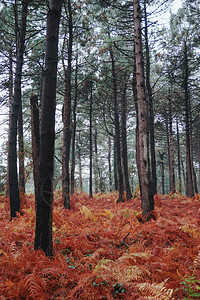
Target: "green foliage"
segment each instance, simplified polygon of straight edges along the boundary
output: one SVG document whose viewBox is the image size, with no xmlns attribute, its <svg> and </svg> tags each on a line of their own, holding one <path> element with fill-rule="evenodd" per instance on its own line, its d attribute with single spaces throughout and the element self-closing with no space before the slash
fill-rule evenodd
<svg viewBox="0 0 200 300">
<path fill-rule="evenodd" d="M 188 296 L 188 298 L 184 298 L 184 300 L 186 300 L 200 298 L 200 279 L 199 279 L 195 276 L 188 276 L 190 277 L 185 277 L 185 278 L 181 283 L 183 287 L 184 290 Z"/>
</svg>

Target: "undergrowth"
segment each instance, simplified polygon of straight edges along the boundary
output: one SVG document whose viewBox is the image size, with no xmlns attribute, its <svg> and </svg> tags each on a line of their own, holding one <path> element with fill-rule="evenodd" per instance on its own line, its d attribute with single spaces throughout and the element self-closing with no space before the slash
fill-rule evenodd
<svg viewBox="0 0 200 300">
<path fill-rule="evenodd" d="M 56 192 L 54 197 L 53 228 L 54 254 L 53 258 L 47 258 L 42 251 L 34 251 L 35 209 L 33 195 L 25 195 L 22 200 L 22 213 L 9 222 L 9 202 L 4 196 L 0 197 L 0 290 L 0 300 L 15 299 L 89 299 L 93 300 L 100 299 L 166 299 L 200 299 L 200 196 L 196 195 L 192 199 L 176 194 L 167 196 L 155 195 L 155 201 L 156 207 L 153 219 L 143 224 L 141 222 L 141 202 L 138 196 L 131 200 L 116 204 L 118 194 L 96 194 L 91 200 L 86 194 L 77 192 L 72 197 L 70 211 L 64 209 L 60 192 Z"/>
</svg>

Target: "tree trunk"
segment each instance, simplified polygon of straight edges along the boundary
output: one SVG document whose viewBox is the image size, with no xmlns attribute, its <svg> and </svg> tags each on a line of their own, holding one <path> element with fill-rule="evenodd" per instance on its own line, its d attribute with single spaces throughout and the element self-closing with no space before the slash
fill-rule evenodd
<svg viewBox="0 0 200 300">
<path fill-rule="evenodd" d="M 13 56 L 12 44 L 10 45 L 9 58 L 9 129 L 10 127 L 11 112 L 13 97 Z M 9 195 L 9 161 L 7 158 L 7 172 L 6 189 L 6 199 Z M 8 142 L 8 154 L 9 152 L 9 140 Z"/>
<path fill-rule="evenodd" d="M 155 145 L 154 124 L 154 116 L 153 101 L 153 97 L 151 85 L 150 80 L 150 58 L 149 51 L 148 30 L 147 18 L 146 5 L 146 0 L 144 2 L 145 26 L 145 40 L 146 60 L 146 83 L 148 99 L 148 120 L 150 140 L 150 144 L 151 164 L 151 188 L 153 196 L 158 193 L 157 192 L 157 181 L 156 164 Z"/>
<path fill-rule="evenodd" d="M 162 185 L 162 193 L 164 196 L 165 192 L 165 183 L 164 168 L 164 153 L 159 153 L 160 157 L 160 165 L 161 171 Z"/>
<path fill-rule="evenodd" d="M 38 179 L 38 184 L 36 196 L 36 218 L 35 241 L 34 249 L 42 249 L 47 256 L 52 256 L 53 247 L 52 240 L 52 223 L 53 201 L 53 182 L 54 160 L 55 129 L 55 119 L 56 97 L 57 66 L 58 58 L 58 39 L 60 18 L 61 14 L 62 0 L 51 0 L 51 1 L 47 16 L 47 29 L 46 40 L 45 63 L 45 71 L 43 81 L 43 85 L 41 121 L 40 140 L 39 168 Z"/>
<path fill-rule="evenodd" d="M 127 75 L 125 72 L 124 79 L 122 95 L 122 113 L 121 111 L 122 116 L 121 121 L 121 139 L 122 155 L 122 159 L 124 178 L 124 183 L 125 187 L 126 195 L 127 200 L 130 200 L 132 197 L 129 181 L 128 167 L 127 150 L 127 133 L 126 128 L 127 110 L 127 101 L 126 97 L 127 83 Z"/>
<path fill-rule="evenodd" d="M 22 0 L 22 14 L 20 30 L 17 33 L 17 47 L 16 68 L 14 86 L 14 90 L 12 106 L 11 111 L 10 121 L 9 136 L 9 151 L 8 155 L 9 175 L 9 189 L 10 199 L 11 219 L 16 216 L 16 212 L 20 211 L 20 202 L 18 182 L 17 165 L 17 126 L 19 111 L 21 104 L 21 84 L 22 72 L 23 60 L 24 48 L 26 29 L 26 21 L 28 8 L 29 0 Z M 16 28 L 18 28 L 18 24 L 16 24 Z"/>
<path fill-rule="evenodd" d="M 33 177 L 34 179 L 35 195 L 37 191 L 38 176 L 38 172 L 39 154 L 40 134 L 39 129 L 39 115 L 38 98 L 37 96 L 33 94 L 30 98 L 31 110 L 31 125 L 32 145 L 32 149 L 33 169 Z"/>
<path fill-rule="evenodd" d="M 179 186 L 179 193 L 183 194 L 182 193 L 182 186 L 181 171 L 181 161 L 180 146 L 179 128 L 178 123 L 178 119 L 176 119 L 177 136 L 177 150 L 178 166 L 178 170 Z"/>
<path fill-rule="evenodd" d="M 112 186 L 112 175 L 111 160 L 111 139 L 109 136 L 108 143 L 108 159 L 109 175 L 109 187 L 111 193 L 113 189 Z"/>
<path fill-rule="evenodd" d="M 69 166 L 70 156 L 71 134 L 71 130 L 70 126 L 71 122 L 71 81 L 72 65 L 71 67 L 72 59 L 72 48 L 73 40 L 72 23 L 72 19 L 71 0 L 68 0 L 68 24 L 69 28 L 68 51 L 68 62 L 67 69 L 65 72 L 65 93 L 64 102 L 63 121 L 64 125 L 63 138 L 63 189 L 63 195 L 64 207 L 68 209 L 70 209 L 70 175 Z"/>
<path fill-rule="evenodd" d="M 71 172 L 71 195 L 75 194 L 74 193 L 75 187 L 75 180 L 74 176 L 75 170 L 75 149 L 76 125 L 76 111 L 78 96 L 78 84 L 77 80 L 78 74 L 78 58 L 76 58 L 76 63 L 75 80 L 75 94 L 73 110 L 73 120 L 72 137 L 72 155 Z"/>
<path fill-rule="evenodd" d="M 172 114 L 171 99 L 171 95 L 169 95 L 169 148 L 170 166 L 169 180 L 170 188 L 170 193 L 174 194 L 176 190 L 175 187 L 175 180 L 174 163 L 174 147 L 173 136 L 172 119 Z"/>
<path fill-rule="evenodd" d="M 189 115 L 190 131 L 190 145 L 191 161 L 192 173 L 193 185 L 194 193 L 197 193 L 198 195 L 197 181 L 195 169 L 194 165 L 193 152 L 193 136 L 192 131 L 193 133 L 193 129 L 192 122 L 193 124 L 191 109 L 190 96 L 189 98 L 189 109 L 190 107 L 189 111 L 190 111 Z"/>
<path fill-rule="evenodd" d="M 92 84 L 92 80 L 91 82 L 91 86 L 90 101 L 89 118 L 90 121 L 89 126 L 89 137 L 90 145 L 89 143 L 90 149 L 90 167 L 89 184 L 89 197 L 92 198 L 93 196 L 92 179 L 93 163 L 93 148 L 92 133 L 92 129 L 93 121 L 92 123 L 93 115 L 93 105 Z"/>
<path fill-rule="evenodd" d="M 113 90 L 113 95 L 114 109 L 115 135 L 116 155 L 117 172 L 118 182 L 118 187 L 119 197 L 117 202 L 124 202 L 123 195 L 124 191 L 123 180 L 123 176 L 121 164 L 120 142 L 120 130 L 119 119 L 118 108 L 117 89 L 117 80 L 116 76 L 115 63 L 114 56 L 112 48 L 110 50 L 110 54 L 112 66 L 112 70 Z"/>
<path fill-rule="evenodd" d="M 18 145 L 19 169 L 19 191 L 20 195 L 23 195 L 25 192 L 25 176 L 24 159 L 24 149 L 23 132 L 23 124 L 22 107 L 22 102 L 19 108 L 18 125 Z"/>
<path fill-rule="evenodd" d="M 99 185 L 99 180 L 102 181 L 101 180 L 101 176 L 99 168 L 98 155 L 97 138 L 97 131 L 96 124 L 95 122 L 94 138 L 94 142 L 95 156 L 94 173 L 94 177 L 95 193 L 98 193 L 99 189 L 99 188 L 101 185 L 101 183 Z M 99 178 L 99 179 L 98 181 L 98 176 Z"/>
<path fill-rule="evenodd" d="M 114 152 L 113 150 L 114 154 L 113 160 L 114 174 L 114 183 L 115 191 L 119 190 L 118 189 L 118 178 L 117 169 L 117 165 L 116 150 L 116 140 L 114 136 Z"/>
<path fill-rule="evenodd" d="M 83 190 L 83 186 L 82 171 L 81 156 L 81 149 L 80 144 L 81 146 L 81 142 L 80 131 L 79 133 L 77 146 L 78 154 L 78 158 L 79 174 L 79 181 L 80 189 Z"/>
<path fill-rule="evenodd" d="M 142 203 L 143 215 L 145 219 L 149 212 L 154 209 L 154 203 L 150 187 L 148 161 L 147 136 L 148 132 L 146 100 L 145 97 L 144 74 L 143 57 L 142 45 L 141 26 L 141 21 L 140 4 L 139 0 L 133 0 L 134 8 L 134 28 L 135 50 L 136 74 L 136 83 L 137 99 L 138 121 L 138 139 L 139 161 L 139 170 L 140 174 L 139 176 L 140 186 L 140 190 Z"/>
<path fill-rule="evenodd" d="M 184 72 L 183 76 L 184 76 L 183 86 L 184 90 L 185 106 L 185 114 L 186 134 L 186 195 L 189 197 L 193 197 L 194 195 L 193 183 L 192 174 L 192 169 L 191 154 L 191 150 L 190 131 L 190 105 L 189 100 L 188 81 L 189 77 L 188 62 L 188 52 L 186 43 L 185 41 L 184 50 Z"/>
<path fill-rule="evenodd" d="M 197 136 L 197 143 L 198 147 L 197 145 L 198 152 L 197 150 L 198 156 L 198 170 L 199 168 L 198 173 L 199 177 L 198 182 L 198 186 L 200 190 L 200 128 L 198 127 L 197 133 L 198 131 Z"/>
</svg>

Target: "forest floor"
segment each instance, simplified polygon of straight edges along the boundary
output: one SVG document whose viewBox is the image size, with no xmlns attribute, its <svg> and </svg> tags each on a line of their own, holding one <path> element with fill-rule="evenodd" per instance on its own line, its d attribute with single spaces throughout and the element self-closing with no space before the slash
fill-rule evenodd
<svg viewBox="0 0 200 300">
<path fill-rule="evenodd" d="M 34 201 L 34 195 L 24 195 L 22 203 L 22 214 L 10 221 L 9 204 L 6 198 L 0 196 L 0 300 L 15 299 L 88 299 L 94 300 L 101 299 L 200 299 L 200 194 L 191 199 L 177 194 L 165 196 L 155 195 L 155 214 L 156 220 L 152 219 L 148 223 L 141 224 L 141 202 L 138 194 L 133 200 L 122 203 L 116 204 L 117 194 L 97 194 L 90 200 L 87 194 L 76 192 L 72 198 L 70 211 L 63 209 L 61 192 L 56 192 L 54 199 L 53 222 L 53 232 L 54 254 L 53 258 L 47 258 L 42 251 L 34 251 L 35 210 Z"/>
</svg>

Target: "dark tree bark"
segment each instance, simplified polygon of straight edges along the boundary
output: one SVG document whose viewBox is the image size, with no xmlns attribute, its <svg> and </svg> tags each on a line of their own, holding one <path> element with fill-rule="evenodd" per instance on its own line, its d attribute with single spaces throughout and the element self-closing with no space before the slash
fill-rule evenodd
<svg viewBox="0 0 200 300">
<path fill-rule="evenodd" d="M 175 187 L 175 181 L 174 162 L 174 148 L 173 135 L 172 118 L 172 110 L 171 99 L 171 95 L 169 95 L 169 158 L 170 164 L 169 169 L 170 171 L 169 175 L 170 193 L 174 194 L 176 190 Z"/>
<path fill-rule="evenodd" d="M 164 165 L 164 153 L 159 153 L 160 159 L 161 176 L 162 180 L 162 193 L 164 196 L 165 192 L 165 180 Z"/>
<path fill-rule="evenodd" d="M 93 120 L 93 103 L 92 86 L 92 82 L 91 80 L 91 85 L 90 90 L 91 88 L 90 99 L 89 117 L 89 137 L 90 155 L 90 166 L 89 183 L 89 197 L 92 198 L 93 196 L 92 178 L 93 164 L 93 143 L 92 138 Z"/>
<path fill-rule="evenodd" d="M 193 123 L 191 109 L 190 96 L 189 99 L 189 103 L 190 111 L 189 115 L 190 129 L 190 149 L 191 157 L 192 173 L 193 185 L 194 193 L 197 193 L 198 195 L 197 180 L 194 164 L 193 149 L 193 127 L 192 125 Z"/>
<path fill-rule="evenodd" d="M 200 188 L 200 127 L 198 127 L 197 133 L 198 131 L 197 136 L 197 142 L 198 156 L 198 170 L 199 168 L 198 172 L 199 180 L 198 179 L 199 190 Z"/>
<path fill-rule="evenodd" d="M 148 110 L 148 115 L 149 135 L 150 150 L 151 164 L 151 190 L 153 195 L 157 194 L 157 181 L 156 164 L 155 145 L 154 124 L 154 116 L 153 101 L 153 97 L 150 79 L 150 57 L 149 50 L 148 29 L 147 17 L 146 6 L 146 0 L 144 2 L 144 6 L 145 26 L 145 47 L 146 53 L 145 51 L 146 57 L 146 82 L 148 101 L 148 106 L 147 104 Z"/>
<path fill-rule="evenodd" d="M 19 108 L 18 123 L 18 145 L 19 149 L 18 150 L 19 168 L 19 191 L 20 195 L 23 195 L 25 192 L 25 176 L 24 159 L 24 149 L 23 132 L 23 123 L 22 106 L 22 102 Z"/>
<path fill-rule="evenodd" d="M 9 129 L 10 127 L 11 112 L 13 97 L 13 53 L 12 44 L 10 45 L 9 58 Z M 6 189 L 6 199 L 9 195 L 9 160 L 7 160 L 7 172 Z M 8 142 L 8 154 L 9 152 L 9 140 Z"/>
<path fill-rule="evenodd" d="M 192 174 L 192 169 L 191 154 L 191 150 L 190 131 L 190 103 L 189 99 L 188 82 L 189 77 L 188 58 L 188 51 L 186 42 L 185 41 L 184 50 L 184 70 L 183 79 L 184 77 L 183 84 L 184 91 L 185 105 L 185 114 L 186 134 L 186 195 L 189 197 L 193 197 L 194 195 L 193 181 Z"/>
<path fill-rule="evenodd" d="M 165 123 L 166 131 L 167 145 L 168 161 L 169 177 L 170 175 L 170 169 L 171 165 L 170 158 L 170 144 L 169 129 L 169 119 L 168 112 L 166 112 L 165 115 Z M 170 191 L 170 177 L 169 179 L 169 193 Z"/>
<path fill-rule="evenodd" d="M 115 61 L 113 51 L 111 47 L 110 52 L 110 54 L 112 67 L 112 71 L 113 91 L 113 97 L 114 109 L 115 135 L 116 155 L 117 172 L 118 182 L 118 187 L 119 197 L 117 202 L 124 202 L 123 195 L 124 192 L 123 177 L 121 162 L 120 142 L 120 134 L 119 115 L 118 111 L 117 86 L 117 80 L 115 66 Z"/>
<path fill-rule="evenodd" d="M 39 154 L 40 137 L 39 128 L 39 115 L 38 98 L 37 96 L 33 94 L 30 98 L 31 110 L 31 125 L 32 145 L 32 149 L 33 169 L 33 177 L 34 179 L 35 195 L 37 191 L 38 176 L 38 172 Z"/>
<path fill-rule="evenodd" d="M 53 182 L 54 160 L 55 129 L 55 119 L 56 97 L 57 66 L 58 58 L 58 38 L 60 18 L 61 14 L 62 0 L 51 0 L 47 16 L 47 30 L 46 39 L 45 62 L 45 71 L 43 79 L 41 120 L 40 139 L 39 169 L 38 178 L 38 184 L 36 196 L 36 218 L 35 241 L 34 249 L 42 249 L 47 256 L 52 256 L 53 247 L 52 240 L 52 223 L 53 201 Z"/>
<path fill-rule="evenodd" d="M 79 179 L 80 189 L 83 190 L 83 184 L 82 175 L 82 171 L 81 156 L 81 145 L 80 147 L 81 143 L 81 138 L 80 133 L 79 131 L 78 140 L 77 146 L 78 154 L 78 159 L 79 175 Z"/>
<path fill-rule="evenodd" d="M 68 58 L 67 63 L 68 61 L 67 69 L 65 72 L 65 91 L 64 104 L 63 121 L 64 125 L 63 138 L 63 195 L 64 207 L 68 209 L 70 209 L 70 173 L 69 166 L 70 156 L 71 134 L 71 126 L 70 128 L 71 120 L 71 89 L 72 59 L 72 54 L 73 34 L 72 13 L 71 4 L 71 0 L 68 0 L 68 25 L 69 29 L 68 48 Z"/>
<path fill-rule="evenodd" d="M 114 154 L 113 162 L 114 172 L 114 183 L 115 191 L 119 190 L 118 189 L 118 181 L 117 166 L 117 160 L 116 155 L 117 157 L 116 152 L 116 140 L 114 136 L 114 152 L 113 150 Z"/>
<path fill-rule="evenodd" d="M 153 198 L 151 192 L 149 176 L 148 152 L 147 145 L 148 134 L 147 113 L 145 93 L 144 76 L 143 53 L 142 44 L 141 27 L 141 23 L 140 0 L 133 0 L 134 8 L 134 29 L 135 49 L 136 83 L 137 99 L 138 121 L 138 146 L 139 172 L 140 190 L 142 203 L 143 215 L 145 220 L 149 212 L 154 209 L 154 203 Z"/>
<path fill-rule="evenodd" d="M 18 181 L 17 166 L 17 126 L 19 111 L 21 104 L 21 84 L 22 72 L 23 60 L 24 48 L 26 29 L 26 23 L 27 15 L 29 0 L 22 0 L 22 15 L 20 28 L 17 32 L 16 64 L 16 68 L 14 84 L 14 90 L 13 99 L 10 118 L 9 139 L 9 151 L 8 155 L 9 175 L 9 189 L 10 199 L 11 219 L 16 216 L 16 212 L 20 211 L 20 201 Z M 16 22 L 16 28 L 18 28 L 18 24 Z"/>
<path fill-rule="evenodd" d="M 96 124 L 94 121 L 95 126 L 94 133 L 94 144 L 95 156 L 94 173 L 94 185 L 95 193 L 98 193 L 99 189 L 99 188 L 101 185 L 101 183 L 99 185 L 99 181 L 101 182 L 101 176 L 99 168 L 98 155 L 97 138 L 97 131 Z M 99 176 L 99 180 L 98 179 Z"/>
<path fill-rule="evenodd" d="M 74 193 L 75 187 L 75 180 L 74 176 L 75 170 L 75 153 L 76 129 L 76 110 L 78 98 L 78 84 L 77 80 L 78 76 L 78 60 L 76 57 L 76 63 L 75 80 L 75 95 L 73 109 L 73 120 L 72 137 L 72 155 L 71 172 L 71 195 L 75 194 Z"/>
<path fill-rule="evenodd" d="M 179 193 L 182 193 L 182 185 L 181 170 L 181 161 L 180 146 L 180 139 L 179 132 L 178 119 L 176 119 L 176 123 L 177 135 L 177 152 L 178 166 L 178 170 L 179 186 Z"/>
<path fill-rule="evenodd" d="M 109 185 L 110 191 L 111 193 L 113 189 L 112 186 L 112 175 L 111 160 L 111 139 L 109 136 L 108 143 L 108 160 L 109 176 Z"/>
<path fill-rule="evenodd" d="M 126 194 L 127 201 L 128 199 L 129 201 L 132 197 L 129 181 L 128 167 L 127 150 L 127 132 L 126 128 L 127 110 L 127 101 L 126 97 L 127 83 L 127 75 L 125 72 L 124 78 L 122 96 L 122 110 L 121 115 L 122 113 L 121 120 L 121 138 L 122 158 L 123 169 L 124 179 L 124 183 Z"/>
</svg>

